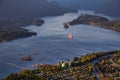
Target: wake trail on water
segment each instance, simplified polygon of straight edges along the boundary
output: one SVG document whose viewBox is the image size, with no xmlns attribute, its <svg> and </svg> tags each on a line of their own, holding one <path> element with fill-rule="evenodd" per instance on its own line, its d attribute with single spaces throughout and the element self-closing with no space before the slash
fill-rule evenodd
<svg viewBox="0 0 120 80">
<path fill-rule="evenodd" d="M 8 62 L 4 62 L 6 61 L 2 62 L 3 63 L 9 65 L 13 67 L 15 67 L 22 70 L 29 70 L 31 69 L 20 66 L 19 65 Z"/>
</svg>

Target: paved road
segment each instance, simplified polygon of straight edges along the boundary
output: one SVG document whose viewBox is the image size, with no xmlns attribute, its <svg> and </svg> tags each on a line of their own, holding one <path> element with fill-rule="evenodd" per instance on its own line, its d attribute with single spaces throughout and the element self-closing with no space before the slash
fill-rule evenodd
<svg viewBox="0 0 120 80">
<path fill-rule="evenodd" d="M 93 74 L 96 76 L 97 80 L 100 80 L 99 74 L 98 73 L 95 69 L 94 65 L 98 60 L 99 59 L 95 60 L 92 62 Z"/>
</svg>

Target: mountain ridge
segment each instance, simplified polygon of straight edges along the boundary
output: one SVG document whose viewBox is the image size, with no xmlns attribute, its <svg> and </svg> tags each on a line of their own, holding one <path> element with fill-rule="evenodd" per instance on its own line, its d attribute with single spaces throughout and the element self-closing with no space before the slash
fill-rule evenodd
<svg viewBox="0 0 120 80">
<path fill-rule="evenodd" d="M 14 17 L 38 17 L 51 16 L 63 14 L 65 11 L 66 10 L 61 9 L 61 7 L 56 3 L 57 4 L 50 2 L 49 2 L 46 0 L 5 0 L 3 1 L 4 0 L 0 1 L 1 4 L 0 9 L 0 18 L 2 18 L 7 17 L 5 18 L 11 17 L 9 18 Z"/>
</svg>

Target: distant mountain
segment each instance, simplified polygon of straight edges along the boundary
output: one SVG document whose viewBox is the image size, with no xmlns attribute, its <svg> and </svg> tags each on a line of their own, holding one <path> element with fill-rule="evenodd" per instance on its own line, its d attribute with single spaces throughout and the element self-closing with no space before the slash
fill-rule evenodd
<svg viewBox="0 0 120 80">
<path fill-rule="evenodd" d="M 120 5 L 120 0 L 53 0 L 57 2 L 61 5 L 61 6 L 69 8 L 79 10 L 77 9 L 82 9 L 93 10 L 97 12 L 102 13 L 107 15 L 120 17 L 120 8 L 119 10 L 120 6 L 119 3 Z"/>
<path fill-rule="evenodd" d="M 49 2 L 46 0 L 0 0 L 0 18 L 3 17 L 8 17 L 6 18 L 11 17 L 38 17 L 49 16 L 58 15 L 63 13 L 66 12 L 62 9 L 61 8 L 57 3 Z"/>
<path fill-rule="evenodd" d="M 87 10 L 93 10 L 99 13 L 102 13 L 107 15 L 120 17 L 120 8 L 119 10 L 120 4 L 119 6 L 120 0 L 0 0 L 0 18 L 3 17 L 39 17 L 50 16 L 59 15 L 69 11 L 77 11 L 78 9 Z"/>
</svg>

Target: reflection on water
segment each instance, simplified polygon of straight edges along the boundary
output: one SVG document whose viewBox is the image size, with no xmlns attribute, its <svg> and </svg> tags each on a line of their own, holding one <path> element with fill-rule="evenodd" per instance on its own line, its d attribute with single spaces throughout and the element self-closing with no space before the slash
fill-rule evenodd
<svg viewBox="0 0 120 80">
<path fill-rule="evenodd" d="M 62 16 L 53 17 L 49 17 L 43 18 L 45 20 L 45 24 L 40 27 L 33 26 L 26 27 L 30 30 L 37 32 L 39 34 L 36 36 L 30 37 L 28 38 L 15 40 L 7 43 L 4 43 L 0 44 L 0 78 L 1 78 L 12 72 L 16 72 L 20 70 L 20 69 L 12 65 L 16 65 L 27 68 L 31 68 L 32 70 L 32 65 L 38 63 L 48 63 L 46 64 L 56 63 L 59 61 L 63 60 L 70 59 L 74 56 L 80 56 L 83 54 L 89 53 L 97 51 L 101 51 L 116 50 L 120 48 L 120 33 L 110 30 L 104 29 L 97 27 L 90 26 L 86 25 L 80 25 L 72 26 L 68 29 L 64 29 L 63 26 L 63 22 L 70 21 L 75 18 L 76 18 L 82 13 L 87 13 L 86 11 L 79 13 L 69 13 Z M 18 58 L 21 56 L 23 56 L 24 55 L 29 55 L 33 57 L 33 60 L 31 61 L 22 61 Z M 73 41 L 68 39 L 68 34 L 71 33 L 74 37 Z M 90 14 L 94 14 L 93 12 L 89 12 Z M 33 52 L 35 52 L 38 54 L 33 54 Z M 4 62 L 8 62 L 7 64 Z"/>
</svg>

